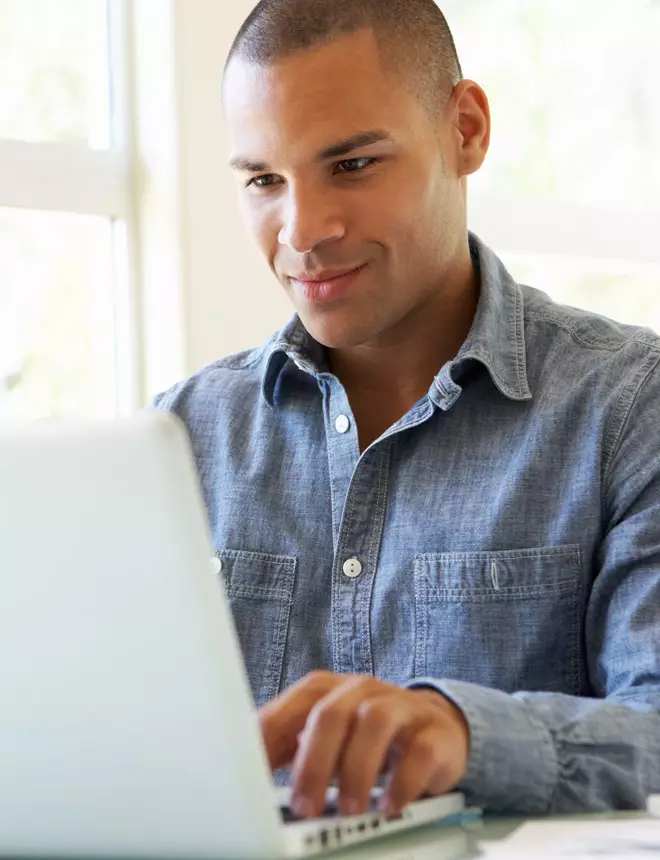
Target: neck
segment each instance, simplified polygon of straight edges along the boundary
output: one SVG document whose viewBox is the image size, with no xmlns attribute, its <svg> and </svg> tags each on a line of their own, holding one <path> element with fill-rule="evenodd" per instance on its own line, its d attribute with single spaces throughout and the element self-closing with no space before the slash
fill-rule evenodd
<svg viewBox="0 0 660 860">
<path fill-rule="evenodd" d="M 479 298 L 479 277 L 473 266 L 468 249 L 467 258 L 454 273 L 453 283 L 441 287 L 394 328 L 371 341 L 354 347 L 328 350 L 328 358 L 331 369 L 345 387 L 353 408 L 365 399 L 376 398 L 391 405 L 392 410 L 403 408 L 403 414 L 428 392 L 434 378 L 445 363 L 454 358 L 465 340 L 472 324 Z"/>
</svg>

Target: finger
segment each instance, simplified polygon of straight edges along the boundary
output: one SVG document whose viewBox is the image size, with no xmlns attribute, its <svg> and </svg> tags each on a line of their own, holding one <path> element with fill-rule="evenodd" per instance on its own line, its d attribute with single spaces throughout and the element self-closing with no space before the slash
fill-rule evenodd
<svg viewBox="0 0 660 860">
<path fill-rule="evenodd" d="M 399 762 L 388 781 L 382 801 L 385 813 L 389 815 L 399 814 L 404 807 L 426 793 L 432 782 L 435 794 L 442 794 L 453 789 L 456 781 L 453 776 L 459 771 L 453 759 L 459 754 L 453 751 L 448 733 L 434 724 L 415 733 L 405 745 Z"/>
<path fill-rule="evenodd" d="M 416 715 L 411 709 L 409 700 L 398 689 L 395 695 L 390 693 L 367 699 L 359 705 L 351 733 L 346 742 L 339 769 L 340 785 L 339 805 L 343 815 L 365 814 L 369 807 L 372 788 L 391 757 L 392 744 L 403 729 L 416 722 Z"/>
<path fill-rule="evenodd" d="M 315 817 L 321 814 L 325 804 L 326 789 L 337 770 L 344 745 L 355 717 L 358 706 L 374 690 L 382 691 L 383 683 L 361 677 L 347 680 L 316 704 L 310 713 L 295 756 L 292 775 L 292 786 L 295 811 L 304 817 Z"/>
<path fill-rule="evenodd" d="M 309 714 L 317 702 L 345 679 L 328 672 L 315 672 L 305 677 L 277 698 L 264 705 L 258 712 L 258 718 L 262 735 L 270 766 L 272 770 L 292 764 L 298 745 L 298 737 L 304 728 Z"/>
</svg>

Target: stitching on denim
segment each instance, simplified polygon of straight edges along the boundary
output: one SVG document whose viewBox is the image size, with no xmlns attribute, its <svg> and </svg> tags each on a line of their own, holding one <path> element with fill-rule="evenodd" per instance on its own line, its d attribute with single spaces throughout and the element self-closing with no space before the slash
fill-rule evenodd
<svg viewBox="0 0 660 860">
<path fill-rule="evenodd" d="M 341 590 L 340 555 L 342 524 L 335 515 L 335 508 L 338 503 L 339 483 L 334 466 L 332 456 L 333 438 L 331 428 L 331 396 L 327 385 L 324 398 L 324 418 L 326 433 L 326 442 L 330 488 L 332 529 L 332 537 L 334 553 L 331 584 L 331 605 L 330 609 L 332 638 L 331 648 L 334 671 L 341 673 L 343 665 L 343 660 L 341 653 L 340 619 L 341 615 Z"/>
<path fill-rule="evenodd" d="M 528 383 L 526 365 L 524 311 L 524 305 L 521 289 L 516 284 L 515 297 L 515 314 L 514 321 L 515 327 L 514 340 L 516 347 L 516 374 L 520 393 L 529 388 Z"/>
<path fill-rule="evenodd" d="M 467 602 L 492 603 L 525 600 L 531 598 L 540 598 L 565 595 L 574 593 L 579 584 L 574 580 L 566 580 L 546 585 L 540 585 L 500 587 L 498 591 L 488 587 L 474 587 L 456 588 L 427 586 L 428 599 L 443 602 L 450 602 L 454 603 Z"/>
<path fill-rule="evenodd" d="M 499 560 L 511 560 L 533 558 L 547 558 L 564 555 L 572 555 L 579 559 L 580 545 L 575 544 L 556 547 L 543 547 L 513 550 L 434 553 L 417 553 L 416 556 L 435 562 L 439 565 L 445 562 L 466 561 L 482 561 L 486 562 L 492 559 Z"/>
<path fill-rule="evenodd" d="M 419 554 L 414 559 L 413 571 L 414 575 L 415 605 L 415 654 L 414 677 L 426 677 L 426 652 L 428 648 L 428 601 L 426 592 L 427 588 L 426 578 L 423 573 L 422 567 L 423 559 Z"/>
<path fill-rule="evenodd" d="M 365 459 L 361 459 L 358 463 L 350 481 L 344 513 L 340 529 L 337 551 L 337 572 L 340 618 L 340 626 L 343 630 L 344 614 L 344 593 L 346 589 L 342 587 L 341 559 L 343 555 L 342 549 L 345 545 L 345 535 L 351 535 L 353 528 L 354 514 L 357 493 L 352 490 L 361 483 Z M 346 664 L 344 658 L 344 644 L 343 637 L 340 641 L 341 673 L 345 672 Z M 355 588 L 355 582 L 351 585 Z M 350 547 L 346 547 L 347 552 Z"/>
<path fill-rule="evenodd" d="M 281 683 L 289 624 L 297 567 L 297 558 L 238 550 L 224 550 L 219 553 L 220 557 L 249 562 L 256 562 L 265 568 L 282 567 L 286 572 L 285 587 L 264 585 L 235 584 L 232 569 L 223 578 L 229 599 L 247 599 L 267 602 L 277 610 L 271 645 L 268 649 L 260 688 L 255 690 L 257 703 L 262 703 L 273 698 L 278 694 Z"/>
<path fill-rule="evenodd" d="M 640 377 L 636 387 L 632 393 L 628 404 L 621 403 L 620 408 L 621 413 L 617 430 L 617 412 L 612 420 L 612 428 L 614 433 L 610 452 L 604 451 L 603 464 L 603 479 L 601 487 L 601 516 L 605 522 L 606 510 L 606 489 L 610 476 L 611 465 L 622 443 L 626 425 L 644 387 L 660 364 L 660 355 L 653 361 L 648 357 L 648 369 L 645 362 L 640 372 Z M 607 439 L 610 434 L 605 434 Z"/>
<path fill-rule="evenodd" d="M 543 322 L 551 324 L 569 333 L 574 340 L 584 346 L 592 348 L 601 348 L 612 353 L 617 352 L 631 343 L 640 343 L 660 353 L 660 338 L 652 333 L 647 333 L 640 331 L 634 331 L 628 338 L 622 338 L 621 342 L 614 344 L 608 341 L 595 338 L 591 340 L 585 336 L 584 327 L 578 328 L 577 324 L 571 324 L 554 316 L 527 309 L 525 319 L 530 322 Z"/>
<path fill-rule="evenodd" d="M 330 428 L 331 419 L 330 410 L 330 397 L 326 395 L 324 404 L 326 432 L 326 444 L 330 485 L 331 509 L 332 531 L 333 545 L 334 547 L 335 535 L 337 532 L 337 520 L 335 516 L 335 506 L 337 499 L 338 487 L 338 483 L 333 466 L 331 452 L 332 444 L 329 440 L 333 439 Z M 339 543 L 339 534 L 337 540 L 337 547 Z"/>
<path fill-rule="evenodd" d="M 367 656 L 367 661 L 372 675 L 374 670 L 371 643 L 371 608 L 377 572 L 379 554 L 384 528 L 384 523 L 387 504 L 389 470 L 391 459 L 392 443 L 383 442 L 383 446 L 379 452 L 380 459 L 378 477 L 376 487 L 376 502 L 370 546 L 368 552 L 368 563 L 371 569 L 370 584 L 363 589 L 365 595 L 361 601 L 361 626 L 360 637 L 362 641 L 362 650 Z"/>
<path fill-rule="evenodd" d="M 278 695 L 280 690 L 285 657 L 292 602 L 291 597 L 287 600 L 280 602 L 280 611 L 278 615 L 278 621 L 274 640 L 276 647 L 272 649 L 267 670 L 267 698 L 271 699 Z M 296 566 L 294 564 L 293 579 L 296 573 Z"/>
<path fill-rule="evenodd" d="M 267 601 L 275 598 L 287 600 L 292 600 L 292 592 L 286 589 L 282 589 L 277 587 L 233 585 L 230 577 L 228 577 L 227 592 L 230 597 L 254 598 Z"/>
<path fill-rule="evenodd" d="M 220 555 L 232 559 L 238 559 L 243 558 L 262 562 L 269 566 L 280 565 L 287 567 L 295 566 L 296 560 L 296 556 L 277 555 L 243 550 L 223 549 L 219 551 Z"/>
<path fill-rule="evenodd" d="M 333 640 L 332 647 L 334 670 L 339 674 L 343 674 L 345 670 L 343 639 L 341 635 L 343 614 L 343 597 L 341 561 L 343 554 L 345 543 L 344 535 L 352 531 L 352 512 L 355 505 L 353 488 L 357 483 L 356 477 L 360 471 L 363 461 L 360 460 L 350 479 L 341 522 L 340 523 L 333 567 L 331 620 L 333 633 Z"/>
</svg>

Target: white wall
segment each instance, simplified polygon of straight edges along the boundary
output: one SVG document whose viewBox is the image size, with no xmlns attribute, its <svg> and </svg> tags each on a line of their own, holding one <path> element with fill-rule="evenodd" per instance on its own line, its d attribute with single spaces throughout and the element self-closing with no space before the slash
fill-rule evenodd
<svg viewBox="0 0 660 860">
<path fill-rule="evenodd" d="M 185 308 L 185 365 L 189 373 L 227 353 L 259 344 L 290 317 L 292 309 L 281 287 L 254 245 L 241 219 L 235 189 L 235 181 L 228 167 L 221 107 L 221 81 L 224 62 L 236 32 L 255 4 L 250 0 L 175 0 L 175 15 L 179 74 L 181 198 L 183 247 L 182 272 Z"/>
</svg>

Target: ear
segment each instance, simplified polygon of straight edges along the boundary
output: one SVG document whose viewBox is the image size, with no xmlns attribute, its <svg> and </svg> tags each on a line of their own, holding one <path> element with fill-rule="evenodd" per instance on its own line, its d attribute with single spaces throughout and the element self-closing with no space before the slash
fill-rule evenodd
<svg viewBox="0 0 660 860">
<path fill-rule="evenodd" d="M 483 89 L 472 80 L 462 80 L 456 87 L 448 105 L 451 111 L 452 137 L 456 147 L 455 153 L 457 170 L 459 177 L 467 176 L 479 170 L 485 160 L 490 144 L 491 122 L 490 108 L 487 96 Z"/>
</svg>

